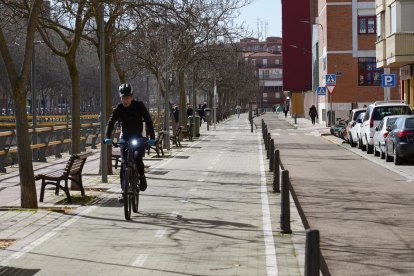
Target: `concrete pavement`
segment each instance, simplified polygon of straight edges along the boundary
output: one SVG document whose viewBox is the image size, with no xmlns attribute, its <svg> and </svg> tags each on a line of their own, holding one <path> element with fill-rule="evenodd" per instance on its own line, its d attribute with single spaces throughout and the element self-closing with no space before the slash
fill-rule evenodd
<svg viewBox="0 0 414 276">
<path fill-rule="evenodd" d="M 90 157 L 84 170 L 84 182 L 90 199 L 89 206 L 61 204 L 62 197 L 55 197 L 52 190 L 48 191 L 41 210 L 16 211 L 4 208 L 19 205 L 16 196 L 2 196 L 16 193 L 17 185 L 8 176 L 8 187 L 0 192 L 0 201 L 3 206 L 0 216 L 1 228 L 0 239 L 17 240 L 0 253 L 0 265 L 5 266 L 2 273 L 30 273 L 40 275 L 53 275 L 65 273 L 73 276 L 86 271 L 91 275 L 129 275 L 134 272 L 143 275 L 303 275 L 303 260 L 304 230 L 292 203 L 292 235 L 284 235 L 279 233 L 279 195 L 271 192 L 271 176 L 267 172 L 268 164 L 263 155 L 262 142 L 258 133 L 251 133 L 246 114 L 242 114 L 239 119 L 233 117 L 206 132 L 204 123 L 201 138 L 197 141 L 184 143 L 184 147 L 170 151 L 171 157 L 162 159 L 150 158 L 144 162 L 150 166 L 147 176 L 150 188 L 141 195 L 140 213 L 133 216 L 132 222 L 127 222 L 123 219 L 122 208 L 116 200 L 119 191 L 118 176 L 110 177 L 110 183 L 101 183 L 98 173 L 99 154 Z M 56 164 L 50 161 L 54 165 L 40 164 L 39 170 L 53 169 Z M 66 212 L 52 212 L 44 209 L 50 207 L 58 207 Z M 123 247 L 119 244 L 133 244 L 133 248 Z M 67 159 L 54 161 L 62 163 Z M 129 239 L 124 242 L 120 237 Z"/>
</svg>

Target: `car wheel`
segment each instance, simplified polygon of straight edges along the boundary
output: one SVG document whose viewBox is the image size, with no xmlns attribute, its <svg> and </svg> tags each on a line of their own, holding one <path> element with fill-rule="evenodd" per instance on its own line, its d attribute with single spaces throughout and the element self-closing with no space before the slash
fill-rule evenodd
<svg viewBox="0 0 414 276">
<path fill-rule="evenodd" d="M 351 134 L 349 134 L 349 138 L 348 136 L 350 146 L 353 147 L 357 146 L 356 145 L 356 144 L 353 140 L 353 138 Z"/>
<path fill-rule="evenodd" d="M 374 150 L 373 148 L 374 152 L 374 156 L 379 156 L 380 154 L 380 153 L 377 149 L 375 145 L 374 146 Z"/>
<path fill-rule="evenodd" d="M 368 139 L 365 135 L 366 141 L 366 146 L 367 154 L 372 154 L 373 152 L 373 145 L 369 145 L 368 140 Z"/>
<path fill-rule="evenodd" d="M 390 155 L 389 157 L 387 144 L 385 146 L 385 161 L 387 162 L 391 162 L 392 161 L 392 157 Z"/>
<path fill-rule="evenodd" d="M 383 159 L 385 158 L 385 153 L 383 152 L 381 147 L 379 148 L 380 152 L 380 158 Z"/>
<path fill-rule="evenodd" d="M 394 164 L 396 165 L 400 165 L 402 162 L 402 158 L 399 156 L 398 155 L 396 151 L 396 150 L 395 146 L 393 150 L 394 158 Z"/>
<path fill-rule="evenodd" d="M 358 138 L 357 141 L 357 145 L 358 149 L 361 149 L 362 151 L 362 142 L 360 138 Z"/>
</svg>

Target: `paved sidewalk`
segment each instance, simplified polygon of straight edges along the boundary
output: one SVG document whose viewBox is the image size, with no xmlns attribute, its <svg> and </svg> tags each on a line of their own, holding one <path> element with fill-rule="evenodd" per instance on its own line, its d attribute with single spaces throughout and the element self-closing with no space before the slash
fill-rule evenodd
<svg viewBox="0 0 414 276">
<path fill-rule="evenodd" d="M 279 233 L 280 195 L 271 192 L 272 175 L 267 172 L 268 162 L 264 157 L 260 166 L 257 150 L 242 149 L 244 142 L 255 147 L 262 142 L 258 133 L 251 134 L 247 119 L 247 114 L 242 114 L 238 120 L 234 118 L 217 125 L 217 130 L 212 125 L 208 133 L 203 123 L 201 140 L 193 142 L 185 142 L 183 148 L 172 147 L 170 154 L 177 162 L 169 162 L 173 158 L 148 158 L 145 162 L 149 167 L 148 177 L 150 181 L 148 185 L 155 184 L 154 190 L 145 193 L 144 203 L 150 204 L 149 199 L 163 196 L 163 202 L 168 202 L 168 192 L 163 185 L 177 189 L 186 189 L 188 194 L 179 200 L 183 207 L 178 216 L 180 228 L 186 225 L 196 234 L 202 234 L 197 227 L 213 227 L 209 232 L 218 232 L 208 236 L 209 242 L 194 238 L 194 249 L 206 246 L 212 250 L 218 250 L 208 245 L 228 236 L 220 232 L 229 229 L 237 229 L 233 235 L 244 234 L 238 243 L 228 243 L 227 248 L 240 247 L 240 253 L 247 249 L 259 250 L 250 253 L 252 259 L 236 260 L 229 268 L 207 269 L 219 265 L 211 261 L 207 264 L 188 262 L 187 267 L 198 264 L 201 271 L 206 271 L 206 275 L 217 275 L 226 271 L 226 275 L 250 275 L 253 270 L 255 275 L 303 275 L 304 247 L 304 228 L 291 200 L 292 235 L 284 235 Z M 79 218 L 77 224 L 86 219 L 85 215 L 73 216 L 87 210 L 87 206 L 63 203 L 64 195 L 55 196 L 53 190 L 47 190 L 44 203 L 40 203 L 41 210 L 9 210 L 20 205 L 18 198 L 18 185 L 11 172 L 0 176 L 0 181 L 8 184 L 0 193 L 0 239 L 18 240 L 7 249 L 16 254 L 31 251 L 38 241 L 42 242 L 49 232 L 56 233 L 56 229 L 60 229 L 63 222 Z M 267 274 L 263 262 L 264 249 L 253 247 L 263 243 L 262 233 L 244 229 L 248 225 L 261 224 L 262 214 L 248 208 L 246 213 L 240 209 L 241 216 L 232 218 L 232 223 L 227 225 L 227 220 L 220 220 L 221 213 L 208 213 L 208 217 L 198 217 L 198 209 L 211 209 L 213 205 L 218 205 L 213 209 L 226 210 L 232 205 L 238 204 L 242 207 L 260 205 L 257 199 L 268 196 L 270 211 L 270 219 L 273 230 L 274 248 L 277 261 L 277 271 L 272 271 L 267 263 Z M 102 183 L 98 174 L 99 162 L 99 150 L 89 158 L 84 170 L 84 179 L 86 194 L 92 198 L 89 204 L 106 207 L 104 202 L 112 203 L 119 190 L 119 180 L 117 175 L 109 177 L 109 183 Z M 184 169 L 177 161 L 191 157 L 191 153 L 201 155 L 198 160 L 205 163 L 206 171 L 201 173 L 195 163 Z M 36 170 L 49 170 L 64 164 L 68 156 L 64 156 L 61 160 L 50 159 L 47 163 L 35 164 Z M 205 252 L 189 251 L 185 247 L 187 258 L 196 260 L 195 255 L 205 258 Z M 256 176 L 258 167 L 263 167 L 262 184 L 252 181 Z M 238 173 L 241 164 L 233 159 L 246 158 L 244 173 Z M 184 185 L 190 177 L 193 188 L 189 190 Z M 242 200 L 236 198 L 236 191 L 244 195 Z M 61 209 L 61 212 L 50 212 L 47 208 Z M 180 271 L 185 268 L 181 268 L 167 267 L 173 271 Z M 171 197 L 171 204 L 176 205 L 178 200 Z M 220 258 L 220 255 L 212 254 L 211 259 Z M 225 250 L 221 253 L 223 258 L 228 258 Z M 6 255 L 0 251 L 0 265 L 2 265 L 1 258 Z M 148 220 L 157 218 L 148 213 Z M 214 142 L 216 138 L 221 143 L 219 147 Z M 159 189 L 166 192 L 165 196 L 160 195 Z M 186 218 L 180 218 L 182 213 L 187 213 Z M 143 226 L 147 225 L 143 216 Z M 77 192 L 70 192 L 76 197 Z M 167 176 L 161 174 L 166 170 Z M 221 162 L 217 157 L 222 155 Z M 196 206 L 201 208 L 187 209 Z M 204 150 L 201 145 L 208 146 Z M 265 260 L 271 264 L 273 260 Z M 175 227 L 174 224 L 165 227 Z M 260 263 L 253 262 L 260 259 Z M 266 257 L 269 253 L 266 248 Z M 230 240 L 236 239 L 230 236 Z M 154 266 L 159 267 L 161 263 Z"/>
</svg>

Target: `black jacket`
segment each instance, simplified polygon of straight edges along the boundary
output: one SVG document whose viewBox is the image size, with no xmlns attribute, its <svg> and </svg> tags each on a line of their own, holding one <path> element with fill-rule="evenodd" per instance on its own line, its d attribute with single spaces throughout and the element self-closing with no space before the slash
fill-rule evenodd
<svg viewBox="0 0 414 276">
<path fill-rule="evenodd" d="M 124 139 L 128 139 L 132 137 L 142 136 L 143 128 L 143 121 L 145 121 L 151 139 L 155 139 L 155 134 L 152 120 L 150 115 L 144 104 L 141 102 L 133 100 L 129 107 L 124 107 L 121 102 L 113 111 L 110 117 L 106 127 L 106 138 L 110 138 L 116 122 L 120 121 L 122 125 L 122 136 Z"/>
</svg>

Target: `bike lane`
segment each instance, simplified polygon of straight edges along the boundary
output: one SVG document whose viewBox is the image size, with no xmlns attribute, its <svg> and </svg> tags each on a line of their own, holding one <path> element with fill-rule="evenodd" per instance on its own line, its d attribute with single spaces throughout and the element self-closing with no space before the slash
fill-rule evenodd
<svg viewBox="0 0 414 276">
<path fill-rule="evenodd" d="M 302 127 L 293 126 L 286 121 L 273 114 L 266 114 L 256 119 L 256 124 L 260 126 L 260 119 L 264 120 L 275 142 L 275 147 L 279 149 L 283 167 L 288 170 L 292 186 L 299 203 L 299 209 L 303 214 L 305 227 L 320 230 L 321 251 L 327 267 L 322 267 L 325 275 L 412 275 L 414 271 L 413 243 L 414 236 L 412 232 L 414 217 L 412 198 L 414 187 L 411 179 L 387 169 L 369 160 L 323 138 L 318 135 L 319 130 L 324 128 L 302 126 Z"/>
<path fill-rule="evenodd" d="M 130 222 L 124 221 L 122 206 L 117 203 L 116 194 L 103 200 L 100 205 L 87 208 L 63 226 L 57 229 L 27 250 L 25 254 L 14 260 L 9 260 L 7 265 L 17 271 L 38 271 L 38 275 L 77 274 L 104 275 L 277 275 L 299 274 L 298 266 L 289 235 L 280 235 L 277 228 L 278 214 L 274 212 L 278 205 L 273 194 L 269 193 L 266 183 L 265 167 L 259 135 L 251 132 L 245 113 L 238 118 L 234 116 L 229 120 L 204 133 L 199 141 L 192 142 L 173 158 L 165 159 L 147 173 L 149 189 L 141 194 L 138 214 L 133 214 Z M 119 192 L 119 188 L 114 188 L 114 192 Z"/>
</svg>

